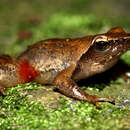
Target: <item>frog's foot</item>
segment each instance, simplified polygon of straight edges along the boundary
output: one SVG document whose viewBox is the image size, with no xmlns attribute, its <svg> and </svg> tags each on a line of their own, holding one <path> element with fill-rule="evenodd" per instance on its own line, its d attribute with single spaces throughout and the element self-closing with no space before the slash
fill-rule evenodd
<svg viewBox="0 0 130 130">
<path fill-rule="evenodd" d="M 4 87 L 0 85 L 0 92 L 4 95 L 6 95 L 5 88 Z"/>
<path fill-rule="evenodd" d="M 100 106 L 99 103 L 100 102 L 108 102 L 114 105 L 115 105 L 115 100 L 114 99 L 110 97 L 108 98 L 104 98 L 93 95 L 89 95 L 88 93 L 87 97 L 89 102 L 95 104 L 98 108 Z"/>
<path fill-rule="evenodd" d="M 115 105 L 115 99 L 111 98 L 112 97 L 107 98 L 97 97 L 98 102 L 108 102 Z"/>
</svg>

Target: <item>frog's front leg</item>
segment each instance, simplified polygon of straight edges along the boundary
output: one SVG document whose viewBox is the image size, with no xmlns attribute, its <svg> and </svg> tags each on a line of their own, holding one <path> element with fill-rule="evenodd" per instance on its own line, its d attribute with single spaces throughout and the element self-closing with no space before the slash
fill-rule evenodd
<svg viewBox="0 0 130 130">
<path fill-rule="evenodd" d="M 71 78 L 72 74 L 75 69 L 76 65 L 74 64 L 72 65 L 68 68 L 62 71 L 58 74 L 54 80 L 54 82 L 53 82 L 56 87 L 57 88 L 58 88 L 60 92 L 67 96 L 75 98 L 79 100 L 86 101 L 87 101 L 97 106 L 98 107 L 99 107 L 101 106 L 97 103 L 101 101 L 102 101 L 114 103 L 114 100 L 106 98 L 102 98 L 92 95 L 87 94 L 85 91 L 81 90 L 78 86 Z"/>
</svg>

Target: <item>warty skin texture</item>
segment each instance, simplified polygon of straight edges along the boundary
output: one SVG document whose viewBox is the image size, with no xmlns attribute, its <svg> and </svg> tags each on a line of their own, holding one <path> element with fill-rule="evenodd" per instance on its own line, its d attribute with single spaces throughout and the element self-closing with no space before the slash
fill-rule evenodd
<svg viewBox="0 0 130 130">
<path fill-rule="evenodd" d="M 91 95 L 88 94 L 79 88 L 75 81 L 86 78 L 91 76 L 105 71 L 112 67 L 117 61 L 121 55 L 130 49 L 130 33 L 126 33 L 122 28 L 115 27 L 117 28 L 113 28 L 106 33 L 92 36 L 87 36 L 82 38 L 68 39 L 52 39 L 41 41 L 31 46 L 16 59 L 9 56 L 0 56 L 0 91 L 5 94 L 4 88 L 15 86 L 15 85 L 31 81 L 34 81 L 45 84 L 51 84 L 58 88 L 60 92 L 67 96 L 75 98 L 79 100 L 87 101 L 94 104 L 99 107 L 98 102 L 102 101 L 106 101 L 114 103 L 114 99 L 103 98 Z"/>
</svg>

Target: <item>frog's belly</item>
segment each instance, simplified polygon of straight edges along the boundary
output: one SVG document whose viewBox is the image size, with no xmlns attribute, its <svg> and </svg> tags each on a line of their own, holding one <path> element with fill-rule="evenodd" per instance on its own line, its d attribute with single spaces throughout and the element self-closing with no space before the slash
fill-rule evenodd
<svg viewBox="0 0 130 130">
<path fill-rule="evenodd" d="M 39 76 L 37 77 L 36 77 L 35 81 L 40 83 L 47 84 L 52 84 L 53 81 L 56 76 L 59 72 L 54 71 L 56 70 L 50 70 L 52 71 L 44 72 L 40 72 Z"/>
<path fill-rule="evenodd" d="M 70 64 L 66 62 L 59 59 L 47 59 L 45 63 L 45 60 L 43 64 L 43 61 L 39 61 L 39 64 L 35 64 L 34 66 L 37 71 L 39 72 L 39 76 L 34 80 L 37 82 L 47 84 L 52 84 L 53 81 L 56 76 L 63 70 L 69 67 L 70 65 Z"/>
</svg>

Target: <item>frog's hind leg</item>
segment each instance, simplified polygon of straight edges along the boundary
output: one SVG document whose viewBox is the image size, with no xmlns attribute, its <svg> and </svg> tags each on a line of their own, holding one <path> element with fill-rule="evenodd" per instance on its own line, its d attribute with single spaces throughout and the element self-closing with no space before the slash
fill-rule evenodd
<svg viewBox="0 0 130 130">
<path fill-rule="evenodd" d="M 74 64 L 72 65 L 66 69 L 62 71 L 58 74 L 54 80 L 54 82 L 53 82 L 56 87 L 57 88 L 58 88 L 60 92 L 67 96 L 75 98 L 79 100 L 86 101 L 87 101 L 97 106 L 98 107 L 99 107 L 101 106 L 97 103 L 100 101 L 114 102 L 112 101 L 111 100 L 106 98 L 102 98 L 95 96 L 87 94 L 85 91 L 81 90 L 78 86 L 71 78 L 73 71 L 75 70 L 76 64 Z"/>
</svg>

